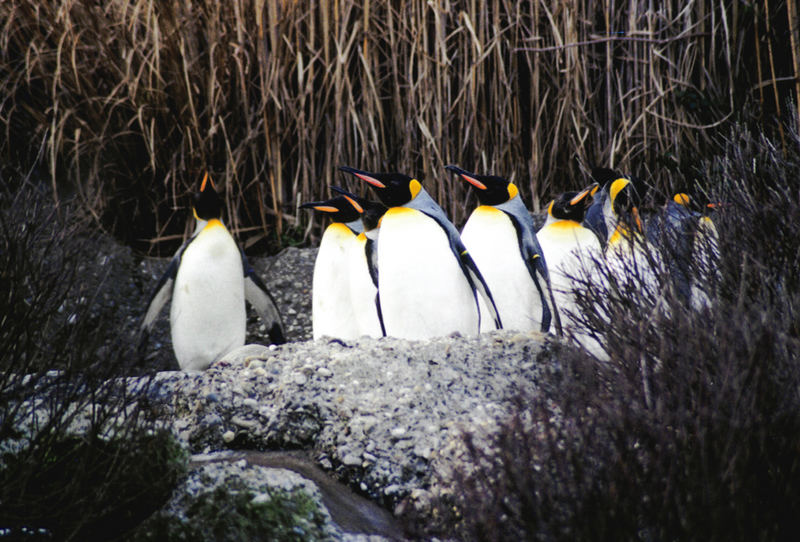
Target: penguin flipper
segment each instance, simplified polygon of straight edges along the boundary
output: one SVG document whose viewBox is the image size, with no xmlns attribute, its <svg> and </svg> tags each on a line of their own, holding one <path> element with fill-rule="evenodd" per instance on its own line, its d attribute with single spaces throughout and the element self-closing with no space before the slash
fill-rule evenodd
<svg viewBox="0 0 800 542">
<path fill-rule="evenodd" d="M 447 235 L 450 247 L 471 287 L 475 296 L 475 302 L 477 307 L 477 292 L 483 297 L 494 321 L 496 329 L 503 329 L 502 323 L 492 295 L 486 282 L 462 241 L 458 231 L 441 208 L 430 196 L 427 192 L 423 189 L 411 203 L 407 206 L 423 213 L 437 222 Z"/>
<path fill-rule="evenodd" d="M 284 327 L 280 314 L 274 299 L 265 285 L 257 275 L 242 251 L 242 259 L 244 275 L 244 280 L 245 298 L 256 311 L 261 319 L 268 327 L 268 332 L 271 343 L 276 344 L 284 344 L 286 341 Z"/>
<path fill-rule="evenodd" d="M 166 270 L 159 280 L 150 298 L 146 312 L 140 324 L 140 332 L 150 332 L 157 318 L 161 312 L 164 306 L 171 297 L 175 280 L 180 263 L 184 245 L 171 260 Z"/>
<path fill-rule="evenodd" d="M 547 267 L 542 249 L 537 240 L 530 215 L 520 200 L 515 198 L 506 204 L 497 206 L 509 217 L 517 232 L 520 251 L 523 261 L 539 293 L 542 309 L 541 332 L 547 332 L 551 325 L 552 315 L 546 295 L 539 280 L 540 275 L 547 287 L 550 297 L 550 303 L 554 303 Z M 560 320 L 556 314 L 558 330 L 560 330 Z"/>
<path fill-rule="evenodd" d="M 368 238 L 365 244 L 365 255 L 371 280 L 376 288 L 378 287 L 378 277 L 377 244 L 373 240 Z"/>
<path fill-rule="evenodd" d="M 463 271 L 474 290 L 477 290 L 484 299 L 493 319 L 496 329 L 503 329 L 501 319 L 493 298 L 488 286 L 474 261 L 459 238 L 454 251 L 457 255 Z M 451 246 L 453 246 L 452 239 Z"/>
</svg>

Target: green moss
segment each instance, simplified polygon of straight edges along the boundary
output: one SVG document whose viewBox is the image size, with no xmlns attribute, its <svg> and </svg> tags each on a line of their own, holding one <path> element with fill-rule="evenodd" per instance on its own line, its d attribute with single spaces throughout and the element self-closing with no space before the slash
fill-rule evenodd
<svg viewBox="0 0 800 542">
<path fill-rule="evenodd" d="M 312 498 L 300 490 L 290 492 L 281 490 L 270 491 L 268 500 L 255 499 L 255 494 L 250 491 L 219 487 L 198 497 L 186 508 L 184 520 L 168 514 L 159 514 L 151 518 L 129 538 L 134 541 L 168 541 L 173 542 L 197 540 L 234 541 L 244 540 L 257 541 L 310 541 L 327 539 L 325 527 L 326 519 Z"/>
</svg>

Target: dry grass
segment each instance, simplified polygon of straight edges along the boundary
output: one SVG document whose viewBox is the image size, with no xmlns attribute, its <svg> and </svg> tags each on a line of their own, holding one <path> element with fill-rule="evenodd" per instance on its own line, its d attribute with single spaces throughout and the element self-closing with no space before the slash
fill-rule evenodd
<svg viewBox="0 0 800 542">
<path fill-rule="evenodd" d="M 534 208 L 552 193 L 584 184 L 586 168 L 596 164 L 618 167 L 662 182 L 677 169 L 685 175 L 712 146 L 714 130 L 729 119 L 759 121 L 742 111 L 781 116 L 783 101 L 794 94 L 797 65 L 791 44 L 798 30 L 788 22 L 795 3 L 683 2 L 536 2 L 362 1 L 279 2 L 256 0 L 182 2 L 137 0 L 104 2 L 11 0 L 0 3 L 0 154 L 6 164 L 28 169 L 42 149 L 41 172 L 62 193 L 76 191 L 95 221 L 141 249 L 170 252 L 185 231 L 186 196 L 207 168 L 225 188 L 231 226 L 251 244 L 291 226 L 296 237 L 316 232 L 297 211 L 298 202 L 327 197 L 327 186 L 344 182 L 335 176 L 335 166 L 349 163 L 367 169 L 396 169 L 419 175 L 457 224 L 465 218 L 466 187 L 441 171 L 446 162 L 505 175 L 517 182 Z"/>
</svg>

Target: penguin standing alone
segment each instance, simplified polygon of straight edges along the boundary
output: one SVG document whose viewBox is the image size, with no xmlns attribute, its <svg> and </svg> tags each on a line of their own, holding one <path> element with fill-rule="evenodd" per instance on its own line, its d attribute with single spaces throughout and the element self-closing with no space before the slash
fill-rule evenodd
<svg viewBox="0 0 800 542">
<path fill-rule="evenodd" d="M 352 253 L 358 249 L 356 236 L 364 230 L 360 218 L 363 208 L 350 196 L 341 195 L 326 201 L 303 203 L 301 207 L 324 213 L 331 217 L 332 221 L 323 233 L 315 263 L 312 286 L 312 320 L 313 336 L 315 340 L 323 336 L 328 336 L 345 340 L 354 339 L 361 336 L 350 292 L 350 270 L 349 265 Z"/>
<path fill-rule="evenodd" d="M 549 331 L 552 315 L 544 290 L 548 287 L 548 265 L 537 239 L 532 218 L 518 194 L 518 188 L 503 177 L 473 174 L 453 165 L 447 165 L 447 169 L 457 174 L 474 188 L 480 204 L 471 214 L 462 231 L 462 240 L 489 284 L 506 329 Z"/>
<path fill-rule="evenodd" d="M 285 342 L 283 325 L 273 298 L 248 263 L 243 253 L 221 221 L 222 202 L 210 177 L 206 173 L 199 193 L 195 194 L 193 212 L 197 223 L 194 235 L 178 250 L 156 287 L 141 325 L 142 330 L 149 332 L 167 300 L 172 297 L 170 312 L 171 334 L 174 352 L 180 367 L 185 370 L 203 370 L 231 350 L 244 344 L 246 335 L 246 299 L 254 307 L 268 327 L 271 342 L 279 344 Z"/>
<path fill-rule="evenodd" d="M 399 173 L 371 173 L 348 167 L 340 167 L 341 170 L 352 174 L 371 185 L 382 203 L 389 208 L 382 218 L 378 246 L 378 273 L 380 302 L 387 336 L 411 339 L 424 339 L 457 332 L 472 335 L 479 333 L 481 318 L 489 318 L 499 330 L 502 326 L 491 292 L 475 263 L 464 246 L 456 229 L 418 180 Z M 489 315 L 481 315 L 478 305 L 478 292 L 484 298 Z"/>
</svg>

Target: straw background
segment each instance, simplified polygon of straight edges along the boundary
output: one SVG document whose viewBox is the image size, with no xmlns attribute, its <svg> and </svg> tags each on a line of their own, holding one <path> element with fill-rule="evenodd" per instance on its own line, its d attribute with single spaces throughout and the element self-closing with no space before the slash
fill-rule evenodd
<svg viewBox="0 0 800 542">
<path fill-rule="evenodd" d="M 237 237 L 255 250 L 274 250 L 288 243 L 314 241 L 322 225 L 297 207 L 301 202 L 329 198 L 328 184 L 344 184 L 363 194 L 364 189 L 335 171 L 339 164 L 374 170 L 399 170 L 418 177 L 458 225 L 474 202 L 464 184 L 442 168 L 450 162 L 478 172 L 501 174 L 517 182 L 528 205 L 537 210 L 559 191 L 585 186 L 592 165 L 612 166 L 645 177 L 666 190 L 697 178 L 699 161 L 720 151 L 716 136 L 736 122 L 780 134 L 800 94 L 796 2 L 604 0 L 592 2 L 399 0 L 394 2 L 331 0 L 308 2 L 254 0 L 216 1 L 111 0 L 107 2 L 7 0 L 0 3 L 0 158 L 4 180 L 31 170 L 55 188 L 54 197 L 78 196 L 90 220 L 145 253 L 169 254 L 188 231 L 186 205 L 206 169 L 226 195 L 228 220 Z"/>
</svg>

